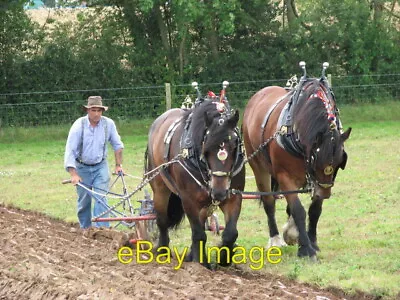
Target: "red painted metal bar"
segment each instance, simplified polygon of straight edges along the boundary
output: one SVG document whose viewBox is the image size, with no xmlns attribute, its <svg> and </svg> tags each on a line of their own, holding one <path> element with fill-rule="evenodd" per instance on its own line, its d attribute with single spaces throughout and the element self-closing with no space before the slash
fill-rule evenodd
<svg viewBox="0 0 400 300">
<path fill-rule="evenodd" d="M 147 215 L 132 217 L 116 217 L 100 218 L 96 218 L 92 219 L 92 222 L 101 222 L 118 221 L 133 222 L 137 221 L 152 220 L 156 219 L 156 215 L 152 214 Z"/>
<path fill-rule="evenodd" d="M 260 199 L 260 196 L 258 195 L 242 195 L 242 199 Z"/>
</svg>

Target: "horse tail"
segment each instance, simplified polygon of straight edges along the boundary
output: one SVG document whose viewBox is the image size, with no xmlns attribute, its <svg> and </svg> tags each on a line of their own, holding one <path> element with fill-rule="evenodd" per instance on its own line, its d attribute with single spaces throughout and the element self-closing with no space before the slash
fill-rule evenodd
<svg viewBox="0 0 400 300">
<path fill-rule="evenodd" d="M 273 177 L 271 175 L 271 191 L 275 192 L 279 190 L 279 184 L 277 180 Z"/>
<path fill-rule="evenodd" d="M 167 211 L 169 221 L 168 226 L 168 228 L 177 228 L 183 220 L 184 216 L 184 211 L 181 198 L 177 195 L 173 193 L 172 192 L 169 198 L 168 211 L 168 213 Z"/>
</svg>

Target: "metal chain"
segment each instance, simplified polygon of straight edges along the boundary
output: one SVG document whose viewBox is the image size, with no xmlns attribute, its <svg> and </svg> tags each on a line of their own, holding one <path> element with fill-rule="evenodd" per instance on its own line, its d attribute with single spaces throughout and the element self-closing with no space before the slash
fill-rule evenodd
<svg viewBox="0 0 400 300">
<path fill-rule="evenodd" d="M 261 196 L 264 195 L 280 195 L 296 193 L 311 193 L 313 190 L 313 186 L 310 180 L 309 176 L 307 176 L 307 187 L 303 189 L 299 190 L 288 191 L 266 192 L 246 192 L 238 190 L 233 189 L 231 190 L 233 194 L 238 194 L 257 195 Z M 274 139 L 280 134 L 282 134 L 282 132 L 280 131 L 276 131 L 274 135 L 267 139 L 266 141 L 259 145 L 259 147 L 249 156 L 244 160 L 243 165 L 252 159 L 265 147 Z"/>
<path fill-rule="evenodd" d="M 144 174 L 144 178 L 140 184 L 129 194 L 122 197 L 122 198 L 119 202 L 114 205 L 109 207 L 109 209 L 96 216 L 93 217 L 94 219 L 99 218 L 109 213 L 122 204 L 140 190 L 152 180 L 161 173 L 161 168 L 167 167 L 169 165 L 178 162 L 181 155 L 182 154 L 178 154 L 177 156 L 170 161 L 161 165 L 154 169 Z M 104 197 L 107 195 L 101 195 Z"/>
<path fill-rule="evenodd" d="M 259 147 L 249 156 L 245 159 L 243 164 L 245 164 L 252 159 L 265 147 L 274 139 L 275 139 L 279 132 L 276 132 L 275 134 L 266 140 L 266 141 L 259 145 Z"/>
</svg>

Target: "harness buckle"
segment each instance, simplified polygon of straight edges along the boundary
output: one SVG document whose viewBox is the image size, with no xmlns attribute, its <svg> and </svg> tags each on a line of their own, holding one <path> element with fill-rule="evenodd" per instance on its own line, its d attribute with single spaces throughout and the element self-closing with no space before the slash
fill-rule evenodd
<svg viewBox="0 0 400 300">
<path fill-rule="evenodd" d="M 187 158 L 189 155 L 189 150 L 187 148 L 183 148 L 185 149 L 182 149 L 182 156 L 183 158 Z"/>
<path fill-rule="evenodd" d="M 215 211 L 220 204 L 221 202 L 218 200 L 212 199 L 212 203 L 211 204 L 208 208 L 208 212 L 210 212 L 210 215 Z"/>
<path fill-rule="evenodd" d="M 281 127 L 279 133 L 279 134 L 284 135 L 288 133 L 288 127 L 284 125 L 282 126 Z"/>
</svg>

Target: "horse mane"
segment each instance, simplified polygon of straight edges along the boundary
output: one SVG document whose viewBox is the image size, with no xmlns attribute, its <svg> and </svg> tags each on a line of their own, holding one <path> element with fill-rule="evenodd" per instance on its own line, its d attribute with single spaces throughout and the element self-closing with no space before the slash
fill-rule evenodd
<svg viewBox="0 0 400 300">
<path fill-rule="evenodd" d="M 320 156 L 322 161 L 332 157 L 334 149 L 332 150 L 331 143 L 323 142 L 334 137 L 335 145 L 340 141 L 338 128 L 331 130 L 330 123 L 328 119 L 328 113 L 322 100 L 312 94 L 321 89 L 325 93 L 331 103 L 332 107 L 335 107 L 335 103 L 332 95 L 328 88 L 319 79 L 313 78 L 309 78 L 303 85 L 304 89 L 300 94 L 298 101 L 294 110 L 294 118 L 295 129 L 298 133 L 302 144 L 309 150 L 315 146 L 320 147 Z"/>
</svg>

